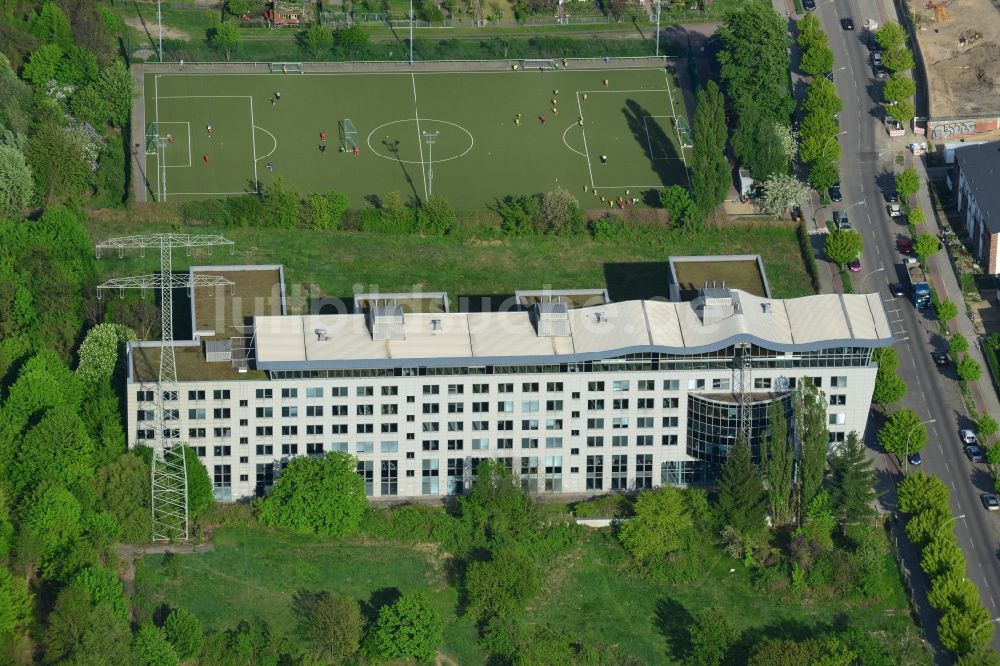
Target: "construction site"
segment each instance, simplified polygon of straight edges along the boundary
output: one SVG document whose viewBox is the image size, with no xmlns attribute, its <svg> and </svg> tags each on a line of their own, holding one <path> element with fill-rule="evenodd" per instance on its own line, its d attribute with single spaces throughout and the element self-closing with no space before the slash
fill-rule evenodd
<svg viewBox="0 0 1000 666">
<path fill-rule="evenodd" d="M 1000 115 L 1000 4 L 995 0 L 951 0 L 931 1 L 911 0 L 907 7 L 916 30 L 918 45 L 927 73 L 929 93 L 929 133 L 932 140 L 945 141 L 953 137 L 997 132 Z"/>
</svg>

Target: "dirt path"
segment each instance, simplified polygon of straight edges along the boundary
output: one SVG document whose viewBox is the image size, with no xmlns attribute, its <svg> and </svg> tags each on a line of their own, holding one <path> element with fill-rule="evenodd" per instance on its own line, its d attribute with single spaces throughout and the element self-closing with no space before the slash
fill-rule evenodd
<svg viewBox="0 0 1000 666">
<path fill-rule="evenodd" d="M 147 33 L 151 37 L 159 37 L 159 26 L 154 22 L 144 23 L 143 19 L 137 17 L 125 18 L 125 23 L 139 31 Z M 163 28 L 163 38 L 191 41 L 191 35 L 181 30 L 164 25 Z"/>
</svg>

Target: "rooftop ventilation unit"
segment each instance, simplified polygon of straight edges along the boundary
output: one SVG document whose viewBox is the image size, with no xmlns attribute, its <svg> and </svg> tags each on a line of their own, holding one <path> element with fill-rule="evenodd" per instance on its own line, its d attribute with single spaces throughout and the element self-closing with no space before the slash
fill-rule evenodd
<svg viewBox="0 0 1000 666">
<path fill-rule="evenodd" d="M 699 297 L 694 303 L 695 309 L 699 312 L 703 325 L 713 324 L 740 313 L 739 299 L 729 288 L 712 286 L 708 287 L 706 282 L 706 286 L 702 289 Z"/>
<path fill-rule="evenodd" d="M 438 319 L 432 319 L 431 322 L 431 328 L 433 332 L 437 332 L 443 330 L 442 324 L 442 320 Z"/>
<path fill-rule="evenodd" d="M 567 304 L 560 302 L 550 302 L 537 302 L 535 309 L 537 334 L 541 337 L 567 337 L 571 335 Z"/>
<path fill-rule="evenodd" d="M 399 305 L 377 305 L 371 307 L 368 312 L 368 320 L 373 340 L 405 340 L 403 311 Z"/>
<path fill-rule="evenodd" d="M 772 312 L 772 304 L 769 302 L 764 302 L 766 303 L 762 303 L 762 309 L 764 314 L 771 314 Z"/>
<path fill-rule="evenodd" d="M 323 328 L 317 328 L 315 331 L 318 341 L 328 341 L 327 329 Z"/>
<path fill-rule="evenodd" d="M 595 312 L 595 319 L 597 324 L 602 324 L 607 322 L 607 315 L 603 312 Z"/>
<path fill-rule="evenodd" d="M 232 360 L 232 342 L 229 338 L 220 340 L 205 340 L 205 360 L 208 362 L 228 362 Z"/>
</svg>

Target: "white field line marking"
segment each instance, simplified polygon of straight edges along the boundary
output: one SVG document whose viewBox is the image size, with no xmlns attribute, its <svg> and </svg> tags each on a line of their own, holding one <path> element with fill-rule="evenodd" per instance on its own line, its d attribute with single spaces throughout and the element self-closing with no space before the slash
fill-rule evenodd
<svg viewBox="0 0 1000 666">
<path fill-rule="evenodd" d="M 661 93 L 665 91 L 669 91 L 669 89 L 664 89 L 651 88 L 647 89 L 632 89 L 624 90 L 610 89 L 588 90 L 579 90 L 577 94 L 584 93 L 629 93 Z"/>
<path fill-rule="evenodd" d="M 684 154 L 683 143 L 680 136 L 679 123 L 675 124 L 675 132 L 677 136 L 678 146 L 681 157 L 685 167 L 685 173 L 689 186 L 689 191 L 692 187 L 690 176 L 690 171 L 688 168 Z M 663 71 L 666 84 L 667 82 L 667 90 L 671 105 L 671 110 L 676 117 L 677 112 L 674 106 L 674 100 L 672 95 L 671 86 L 668 76 L 668 72 L 666 68 Z"/>
<path fill-rule="evenodd" d="M 420 129 L 419 114 L 417 103 L 417 98 L 415 84 L 415 77 L 411 72 L 411 80 L 413 91 L 414 104 L 416 125 L 417 125 L 417 140 L 420 153 L 420 160 L 422 172 L 422 182 L 425 193 L 425 202 L 428 198 L 428 190 L 425 164 L 422 149 L 422 137 Z"/>
<path fill-rule="evenodd" d="M 160 188 L 161 179 L 160 172 L 161 168 L 159 150 L 157 156 L 156 190 L 156 200 L 161 202 L 162 198 Z M 159 128 L 158 105 L 159 100 L 158 89 L 158 84 L 159 74 L 154 77 L 154 94 L 155 116 L 155 122 Z"/>
<path fill-rule="evenodd" d="M 255 187 L 258 192 L 260 191 L 260 187 L 257 170 L 257 161 L 256 156 L 257 154 L 255 140 L 253 104 L 253 100 L 251 96 L 250 99 L 251 130 L 252 146 L 252 154 L 254 157 L 253 161 L 254 179 Z"/>
<path fill-rule="evenodd" d="M 655 120 L 661 118 L 676 118 L 676 116 L 644 116 L 643 118 L 644 128 L 647 135 L 647 143 L 649 148 L 650 160 L 683 160 L 683 153 L 681 153 L 681 157 L 658 157 L 654 156 L 651 143 L 651 137 L 650 137 L 647 123 L 647 119 L 651 118 Z"/>
<path fill-rule="evenodd" d="M 267 134 L 272 138 L 274 144 L 272 150 L 264 156 L 259 157 L 255 157 L 255 161 L 267 158 L 275 152 L 277 147 L 277 142 L 276 138 L 272 133 L 267 130 L 263 128 L 258 126 L 254 126 L 254 129 L 258 129 Z"/>
<path fill-rule="evenodd" d="M 192 167 L 191 133 L 190 122 L 186 121 L 164 121 L 162 125 L 173 124 L 182 124 L 187 126 L 187 136 L 188 158 L 188 163 L 185 165 L 173 165 L 165 164 L 163 168 L 177 168 Z"/>
<path fill-rule="evenodd" d="M 158 97 L 158 99 L 186 99 L 209 98 L 224 98 L 239 99 L 241 98 L 252 99 L 252 96 L 246 95 L 183 95 L 179 96 L 168 96 Z"/>
<path fill-rule="evenodd" d="M 628 189 L 651 188 L 662 188 L 664 187 L 663 183 L 657 183 L 655 184 L 636 184 L 614 185 L 607 185 L 595 186 L 591 189 L 597 190 L 604 189 L 604 190 L 611 189 Z"/>
<path fill-rule="evenodd" d="M 578 124 L 573 124 L 566 128 L 567 129 L 563 132 L 562 139 L 564 144 L 568 149 L 577 154 L 584 157 L 588 157 L 584 154 L 569 145 L 566 139 L 566 134 L 573 128 L 578 126 Z"/>
<path fill-rule="evenodd" d="M 275 72 L 256 72 L 167 72 L 152 74 L 155 76 L 174 77 L 248 76 L 269 76 Z M 348 77 L 382 75 L 390 75 L 405 76 L 405 71 L 375 71 L 370 72 L 302 72 L 312 77 Z M 441 72 L 412 72 L 421 76 L 448 75 L 494 75 L 513 74 L 511 70 L 502 70 L 445 71 Z M 663 66 L 651 66 L 649 67 L 623 68 L 606 68 L 566 70 L 572 72 L 588 72 L 592 73 L 611 72 L 649 72 L 662 70 Z M 520 71 L 516 74 L 530 74 L 538 72 Z M 641 92 L 660 89 L 643 89 L 635 92 Z M 598 92 L 613 92 L 610 90 L 602 90 Z"/>
<path fill-rule="evenodd" d="M 590 184 L 592 189 L 595 187 L 590 157 L 589 156 L 589 150 L 587 145 L 585 128 L 581 125 L 581 132 L 583 139 L 585 152 L 585 156 L 587 161 L 588 170 L 590 177 Z M 578 103 L 579 117 L 582 118 L 583 116 L 580 92 L 577 92 L 576 97 Z"/>
<path fill-rule="evenodd" d="M 244 191 L 230 192 L 172 192 L 176 196 L 182 196 L 180 195 L 193 196 L 218 195 L 222 196 L 225 195 L 240 195 L 251 194 L 253 193 L 245 190 Z"/>
</svg>

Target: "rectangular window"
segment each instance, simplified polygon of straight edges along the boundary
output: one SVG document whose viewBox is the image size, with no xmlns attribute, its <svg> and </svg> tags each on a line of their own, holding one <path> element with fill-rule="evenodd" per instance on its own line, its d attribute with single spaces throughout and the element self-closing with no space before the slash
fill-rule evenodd
<svg viewBox="0 0 1000 666">
<path fill-rule="evenodd" d="M 655 405 L 655 402 L 653 398 L 639 398 L 637 405 L 638 409 L 653 409 Z"/>
<path fill-rule="evenodd" d="M 521 402 L 521 408 L 522 412 L 537 412 L 539 408 L 539 401 L 535 400 L 526 400 Z"/>
<path fill-rule="evenodd" d="M 227 419 L 231 417 L 231 408 L 213 408 L 213 418 L 218 419 Z"/>
<path fill-rule="evenodd" d="M 627 478 L 628 470 L 628 455 L 612 455 L 611 468 L 611 490 L 628 490 Z"/>
<path fill-rule="evenodd" d="M 380 451 L 383 453 L 393 453 L 398 452 L 398 440 L 384 440 L 380 442 Z"/>
<path fill-rule="evenodd" d="M 306 426 L 306 435 L 322 435 L 324 432 L 324 426 L 321 424 L 310 424 Z"/>
<path fill-rule="evenodd" d="M 281 451 L 282 455 L 297 455 L 298 451 L 298 444 L 281 444 Z"/>
<path fill-rule="evenodd" d="M 557 492 L 562 490 L 562 456 L 545 456 L 545 483 L 544 490 Z"/>
<path fill-rule="evenodd" d="M 335 405 L 337 404 L 331 406 L 331 416 L 347 416 L 348 412 L 348 408 L 347 405 Z"/>
<path fill-rule="evenodd" d="M 489 450 L 489 438 L 475 438 L 471 440 L 471 450 Z"/>
<path fill-rule="evenodd" d="M 603 447 L 604 443 L 604 436 L 587 436 L 587 447 Z"/>
<path fill-rule="evenodd" d="M 258 496 L 262 496 L 271 490 L 274 480 L 274 463 L 256 464 L 256 492 Z"/>
<path fill-rule="evenodd" d="M 538 492 L 538 458 L 534 456 L 521 458 L 521 475 L 522 488 L 529 492 Z"/>
<path fill-rule="evenodd" d="M 456 414 L 459 413 L 464 413 L 464 404 L 459 402 L 457 403 L 451 402 L 453 403 L 448 403 L 448 413 Z"/>
<path fill-rule="evenodd" d="M 398 465 L 396 460 L 384 460 L 380 462 L 380 494 L 383 496 L 394 496 L 398 494 Z"/>
<path fill-rule="evenodd" d="M 669 434 L 667 435 L 663 435 L 661 439 L 661 444 L 665 446 L 674 446 L 678 445 L 679 440 L 677 434 Z"/>
<path fill-rule="evenodd" d="M 311 405 L 306 407 L 306 417 L 320 417 L 324 416 L 324 406 Z"/>
<path fill-rule="evenodd" d="M 539 392 L 539 384 L 536 382 L 522 382 L 522 392 L 527 393 Z"/>
<path fill-rule="evenodd" d="M 422 391 L 423 395 L 438 395 L 440 391 L 440 387 L 437 385 L 422 385 Z"/>
<path fill-rule="evenodd" d="M 231 437 L 231 428 L 227 427 L 217 427 L 213 429 L 214 437 L 219 438 L 227 438 Z"/>
<path fill-rule="evenodd" d="M 731 387 L 731 378 L 717 378 L 712 380 L 712 390 L 729 390 Z"/>
<path fill-rule="evenodd" d="M 231 446 L 225 445 L 219 446 L 213 446 L 213 455 L 218 457 L 227 456 L 231 456 Z"/>
<path fill-rule="evenodd" d="M 472 431 L 489 431 L 489 422 L 484 420 L 478 420 L 472 422 Z"/>
<path fill-rule="evenodd" d="M 197 457 L 204 458 L 206 455 L 206 446 L 194 446 L 190 448 L 192 448 L 195 452 Z M 241 457 L 241 463 L 243 460 Z"/>
<path fill-rule="evenodd" d="M 188 409 L 188 420 L 204 420 L 206 417 L 206 409 L 201 408 Z"/>
<path fill-rule="evenodd" d="M 324 445 L 321 443 L 306 443 L 306 453 L 309 455 L 322 455 L 324 452 Z"/>
<path fill-rule="evenodd" d="M 604 399 L 589 399 L 587 402 L 587 406 L 588 410 L 603 410 L 605 407 L 605 403 Z"/>
<path fill-rule="evenodd" d="M 202 438 L 206 437 L 206 428 L 189 428 L 189 438 L 195 439 Z"/>
<path fill-rule="evenodd" d="M 347 387 L 331 387 L 331 397 L 345 397 L 348 395 L 348 391 Z"/>
<path fill-rule="evenodd" d="M 770 389 L 772 384 L 771 378 L 763 377 L 754 378 L 754 389 Z"/>
<path fill-rule="evenodd" d="M 629 409 L 629 399 L 626 398 L 622 399 L 615 398 L 612 402 L 612 408 L 616 410 L 625 410 Z"/>
<path fill-rule="evenodd" d="M 136 418 L 138 422 L 151 421 L 155 421 L 155 410 L 137 410 L 136 414 Z"/>
<path fill-rule="evenodd" d="M 214 465 L 213 484 L 214 496 L 216 500 L 227 501 L 232 499 L 231 470 L 231 465 Z"/>
<path fill-rule="evenodd" d="M 628 447 L 628 435 L 613 435 L 612 438 L 612 447 Z"/>
<path fill-rule="evenodd" d="M 269 388 L 265 389 L 256 389 L 255 394 L 256 399 L 271 399 L 273 396 L 273 390 Z"/>
<path fill-rule="evenodd" d="M 360 404 L 356 406 L 356 415 L 361 416 L 372 416 L 374 413 L 374 406 L 371 404 Z"/>
<path fill-rule="evenodd" d="M 323 387 L 307 387 L 306 390 L 306 394 L 305 394 L 307 398 L 322 398 L 324 393 Z"/>
<path fill-rule="evenodd" d="M 498 385 L 498 393 L 514 393 L 513 383 L 502 383 Z"/>
<path fill-rule="evenodd" d="M 374 478 L 374 462 L 369 460 L 367 461 L 358 461 L 357 466 L 357 473 L 364 479 L 366 496 L 372 496 L 373 492 Z"/>
<path fill-rule="evenodd" d="M 664 397 L 662 403 L 663 408 L 668 409 L 677 409 L 679 406 L 679 398 L 675 397 Z"/>
<path fill-rule="evenodd" d="M 513 449 L 513 438 L 497 438 L 497 449 Z"/>
<path fill-rule="evenodd" d="M 381 415 L 394 415 L 398 414 L 398 405 L 394 404 L 382 404 L 381 407 Z"/>
<path fill-rule="evenodd" d="M 334 452 L 342 452 L 346 453 L 349 451 L 349 447 L 348 442 L 332 442 L 330 450 Z"/>
<path fill-rule="evenodd" d="M 154 438 L 154 429 L 138 429 L 136 435 L 136 440 L 150 440 Z"/>
<path fill-rule="evenodd" d="M 594 392 L 603 391 L 605 390 L 605 381 L 589 381 L 588 384 L 588 391 Z"/>
<path fill-rule="evenodd" d="M 616 417 L 612 419 L 612 429 L 624 429 L 629 427 L 629 417 Z"/>
<path fill-rule="evenodd" d="M 629 380 L 614 380 L 612 387 L 613 392 L 617 392 L 628 391 L 630 387 L 630 383 Z"/>
<path fill-rule="evenodd" d="M 638 387 L 637 387 L 639 391 L 651 391 L 655 390 L 655 380 L 648 379 L 646 380 L 639 380 L 638 383 Z"/>
<path fill-rule="evenodd" d="M 136 397 L 137 401 L 142 402 L 151 402 L 155 399 L 154 396 L 154 391 L 150 390 L 138 390 L 136 393 Z"/>
<path fill-rule="evenodd" d="M 829 425 L 846 425 L 846 413 L 833 413 L 829 414 L 828 421 Z"/>
<path fill-rule="evenodd" d="M 500 431 L 510 431 L 514 430 L 514 422 L 511 420 L 502 420 L 497 422 L 497 429 Z"/>
<path fill-rule="evenodd" d="M 464 386 L 460 384 L 449 384 L 447 388 L 449 395 L 459 395 L 464 394 Z"/>
<path fill-rule="evenodd" d="M 545 441 L 545 448 L 550 449 L 555 449 L 562 448 L 563 444 L 563 437 L 547 437 Z"/>
<path fill-rule="evenodd" d="M 503 413 L 514 412 L 514 405 L 513 401 L 502 401 L 497 403 L 497 408 L 499 412 Z"/>
<path fill-rule="evenodd" d="M 461 494 L 464 490 L 464 458 L 449 458 L 447 461 L 447 494 Z"/>
<path fill-rule="evenodd" d="M 421 492 L 425 495 L 437 495 L 440 493 L 439 486 L 439 460 L 435 459 L 424 459 L 422 462 L 422 485 Z"/>
<path fill-rule="evenodd" d="M 255 449 L 257 455 L 273 455 L 273 445 L 267 444 L 258 444 Z"/>
<path fill-rule="evenodd" d="M 439 450 L 439 440 L 422 440 L 422 450 L 427 451 L 435 451 Z"/>
<path fill-rule="evenodd" d="M 846 405 L 846 394 L 830 394 L 830 405 Z"/>
<path fill-rule="evenodd" d="M 266 437 L 273 436 L 273 426 L 256 426 L 256 435 L 259 437 Z"/>
<path fill-rule="evenodd" d="M 653 458 L 652 454 L 641 454 L 636 456 L 636 465 L 635 488 L 652 488 Z"/>
<path fill-rule="evenodd" d="M 678 427 L 679 417 L 675 416 L 668 416 L 662 418 L 662 423 L 663 427 L 674 428 Z"/>
<path fill-rule="evenodd" d="M 422 405 L 422 412 L 425 414 L 436 414 L 440 412 L 439 404 L 435 403 L 426 403 Z"/>
<path fill-rule="evenodd" d="M 206 396 L 206 392 L 203 390 L 188 390 L 188 401 L 198 401 L 205 400 Z"/>
<path fill-rule="evenodd" d="M 292 398 L 297 398 L 298 393 L 297 388 L 281 388 L 281 398 L 285 399 Z"/>
<path fill-rule="evenodd" d="M 546 411 L 563 411 L 563 400 L 547 400 L 546 403 Z"/>
<path fill-rule="evenodd" d="M 439 432 L 439 422 L 424 422 L 420 425 L 423 432 Z"/>
<path fill-rule="evenodd" d="M 281 436 L 294 436 L 298 435 L 298 430 L 297 426 L 291 425 L 285 425 L 281 426 Z"/>
<path fill-rule="evenodd" d="M 381 386 L 380 392 L 382 396 L 393 396 L 398 395 L 398 386 Z"/>
<path fill-rule="evenodd" d="M 604 429 L 604 418 L 587 418 L 587 429 Z"/>
<path fill-rule="evenodd" d="M 294 417 L 298 417 L 298 407 L 293 405 L 294 406 L 283 406 L 281 409 L 281 413 L 282 417 L 289 418 Z"/>
<path fill-rule="evenodd" d="M 834 388 L 847 388 L 847 376 L 835 376 L 831 377 L 831 381 L 830 386 Z"/>
<path fill-rule="evenodd" d="M 394 433 L 398 432 L 398 423 L 380 423 L 380 431 L 383 433 Z"/>
<path fill-rule="evenodd" d="M 521 426 L 522 430 L 539 430 L 539 421 L 536 419 L 527 419 L 521 421 Z"/>
<path fill-rule="evenodd" d="M 356 397 L 369 397 L 374 395 L 374 391 L 372 386 L 357 386 L 356 389 Z"/>
<path fill-rule="evenodd" d="M 636 428 L 654 428 L 654 417 L 650 416 L 646 416 L 644 417 L 637 417 L 636 422 Z"/>
<path fill-rule="evenodd" d="M 547 382 L 546 387 L 547 392 L 563 392 L 564 388 L 563 382 Z"/>
<path fill-rule="evenodd" d="M 704 379 L 689 379 L 687 384 L 688 390 L 704 390 L 706 383 Z"/>
<path fill-rule="evenodd" d="M 464 440 L 458 439 L 448 439 L 447 442 L 447 450 L 464 450 Z"/>
<path fill-rule="evenodd" d="M 477 383 L 478 384 L 473 384 L 472 389 L 474 394 L 489 394 L 489 385 L 485 384 Z"/>
<path fill-rule="evenodd" d="M 273 407 L 257 407 L 255 411 L 256 418 L 269 418 L 273 417 Z"/>
<path fill-rule="evenodd" d="M 460 432 L 464 431 L 464 422 L 460 421 L 449 421 L 448 424 L 448 428 L 447 428 L 449 432 Z"/>
<path fill-rule="evenodd" d="M 642 447 L 647 446 L 653 446 L 653 435 L 636 435 L 636 446 Z"/>
<path fill-rule="evenodd" d="M 563 427 L 563 419 L 546 419 L 545 425 L 546 429 L 553 430 L 561 430 Z"/>
<path fill-rule="evenodd" d="M 331 434 L 347 434 L 348 430 L 347 424 L 332 424 L 330 429 Z"/>
<path fill-rule="evenodd" d="M 603 463 L 604 457 L 601 455 L 588 455 L 586 458 L 586 466 L 585 470 L 586 478 L 586 490 L 603 490 Z"/>
<path fill-rule="evenodd" d="M 679 390 L 679 380 L 675 379 L 669 379 L 663 381 L 663 389 L 670 391 L 675 391 Z"/>
<path fill-rule="evenodd" d="M 521 449 L 537 449 L 539 445 L 539 440 L 536 438 L 521 438 Z"/>
<path fill-rule="evenodd" d="M 374 449 L 374 443 L 371 441 L 356 441 L 355 452 L 364 454 L 373 453 Z"/>
</svg>

